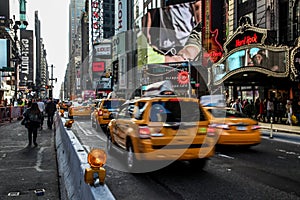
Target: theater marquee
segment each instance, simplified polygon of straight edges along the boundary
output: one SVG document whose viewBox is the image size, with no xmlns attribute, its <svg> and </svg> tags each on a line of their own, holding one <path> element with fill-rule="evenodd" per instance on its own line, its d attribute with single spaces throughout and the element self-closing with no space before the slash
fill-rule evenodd
<svg viewBox="0 0 300 200">
<path fill-rule="evenodd" d="M 271 40 L 268 37 L 268 33 L 267 29 L 263 29 L 255 27 L 253 27 L 248 24 L 244 24 L 238 28 L 231 38 L 226 41 L 224 45 L 224 50 L 225 54 L 219 61 L 212 66 L 212 76 L 214 85 L 218 85 L 233 75 L 244 72 L 248 72 L 252 71 L 266 74 L 270 76 L 277 77 L 287 77 L 289 74 L 289 69 L 290 61 L 289 54 L 290 48 L 286 46 L 275 46 L 270 43 Z"/>
</svg>

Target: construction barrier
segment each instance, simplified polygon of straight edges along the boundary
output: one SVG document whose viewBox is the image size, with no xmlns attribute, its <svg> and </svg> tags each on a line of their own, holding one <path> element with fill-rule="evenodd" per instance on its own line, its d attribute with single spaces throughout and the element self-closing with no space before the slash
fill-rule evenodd
<svg viewBox="0 0 300 200">
<path fill-rule="evenodd" d="M 67 129 L 64 125 L 66 120 L 62 118 L 57 113 L 54 118 L 55 129 L 55 137 L 57 153 L 58 171 L 59 171 L 61 196 L 62 199 L 70 199 L 75 200 L 90 199 L 88 200 L 98 199 L 113 200 L 115 199 L 106 185 L 100 185 L 96 187 L 86 184 L 84 180 L 84 175 L 85 169 L 90 167 L 87 161 L 87 157 L 88 153 L 84 149 L 75 135 L 72 131 Z"/>
<path fill-rule="evenodd" d="M 21 119 L 23 116 L 24 109 L 27 107 L 21 106 L 7 106 L 5 107 L 0 107 L 0 123 L 3 122 L 7 121 L 11 122 L 14 119 Z"/>
</svg>

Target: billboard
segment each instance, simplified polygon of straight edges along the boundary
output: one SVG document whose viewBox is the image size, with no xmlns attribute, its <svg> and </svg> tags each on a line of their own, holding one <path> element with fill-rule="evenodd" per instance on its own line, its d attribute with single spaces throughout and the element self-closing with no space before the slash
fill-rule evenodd
<svg viewBox="0 0 300 200">
<path fill-rule="evenodd" d="M 5 67 L 9 67 L 9 40 L 5 39 L 0 39 L 0 69 L 4 68 Z"/>
<path fill-rule="evenodd" d="M 19 73 L 19 86 L 26 86 L 28 82 L 29 83 L 33 83 L 33 71 L 34 73 L 33 62 L 34 64 L 33 57 L 33 32 L 32 30 L 28 30 L 22 29 L 20 35 L 21 33 L 21 63 Z"/>
<path fill-rule="evenodd" d="M 95 51 L 94 57 L 106 59 L 111 59 L 112 57 L 112 44 L 110 43 L 99 43 L 101 44 L 94 45 L 94 53 Z"/>
<path fill-rule="evenodd" d="M 100 42 L 103 37 L 103 10 L 103 1 L 101 0 L 92 0 L 91 3 L 91 18 L 92 44 L 96 44 Z"/>
<path fill-rule="evenodd" d="M 138 51 L 138 65 L 141 66 L 145 64 L 149 64 L 171 62 L 183 61 L 183 59 L 177 61 L 174 55 L 176 55 L 185 46 L 192 43 L 189 39 L 192 34 L 196 34 L 194 40 L 194 47 L 198 48 L 199 53 L 201 46 L 201 25 L 200 21 L 201 17 L 201 9 L 195 10 L 194 8 L 196 3 L 192 2 L 180 3 L 182 4 L 171 5 L 167 7 L 151 9 L 142 17 L 142 31 L 137 35 Z M 192 33 L 192 30 L 199 26 L 200 30 Z M 196 2 L 201 4 L 201 1 Z"/>
<path fill-rule="evenodd" d="M 9 10 L 9 0 L 1 0 L 0 7 L 0 26 L 4 26 L 8 27 L 9 25 L 8 20 L 10 19 Z"/>
<path fill-rule="evenodd" d="M 92 65 L 92 69 L 93 73 L 96 72 L 103 72 L 105 69 L 105 62 L 101 61 L 102 62 L 93 62 Z"/>
<path fill-rule="evenodd" d="M 115 25 L 117 32 L 118 33 L 123 32 L 128 30 L 127 23 L 127 16 L 128 18 L 127 11 L 127 1 L 125 0 L 118 0 L 115 4 L 115 16 L 116 20 L 115 21 Z"/>
</svg>

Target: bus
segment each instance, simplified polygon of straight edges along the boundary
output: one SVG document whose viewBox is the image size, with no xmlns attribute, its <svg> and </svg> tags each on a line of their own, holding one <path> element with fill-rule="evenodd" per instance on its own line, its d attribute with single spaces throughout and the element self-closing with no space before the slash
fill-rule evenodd
<svg viewBox="0 0 300 200">
<path fill-rule="evenodd" d="M 101 77 L 101 79 L 97 82 L 97 86 L 95 91 L 95 95 L 97 99 L 107 98 L 105 97 L 107 97 L 109 93 L 113 91 L 112 85 L 112 81 L 111 77 Z"/>
</svg>

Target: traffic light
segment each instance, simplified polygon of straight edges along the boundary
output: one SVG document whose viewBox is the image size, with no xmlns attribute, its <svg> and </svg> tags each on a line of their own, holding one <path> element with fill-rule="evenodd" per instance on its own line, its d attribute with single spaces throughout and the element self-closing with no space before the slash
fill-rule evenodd
<svg viewBox="0 0 300 200">
<path fill-rule="evenodd" d="M 47 86 L 46 84 L 45 89 L 49 89 L 50 88 L 48 84 Z"/>
</svg>

